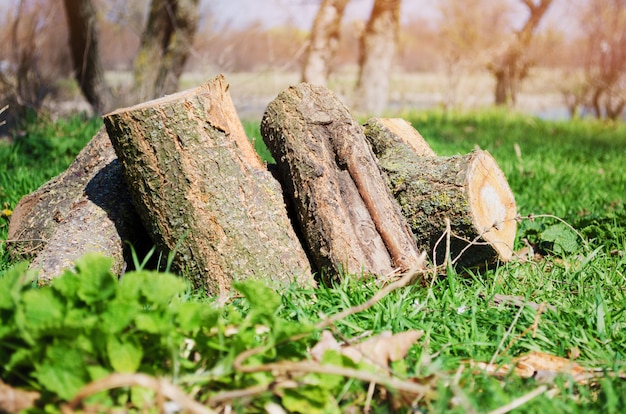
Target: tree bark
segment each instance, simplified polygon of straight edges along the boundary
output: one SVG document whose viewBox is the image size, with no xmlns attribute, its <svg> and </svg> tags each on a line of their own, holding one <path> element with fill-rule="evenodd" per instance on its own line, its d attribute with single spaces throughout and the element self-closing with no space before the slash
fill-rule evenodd
<svg viewBox="0 0 626 414">
<path fill-rule="evenodd" d="M 380 114 L 386 106 L 388 100 L 390 75 L 398 37 L 400 9 L 401 0 L 375 0 L 371 15 L 361 39 L 359 65 L 360 69 L 355 94 L 355 110 L 376 115 Z"/>
<path fill-rule="evenodd" d="M 280 186 L 257 156 L 241 125 L 230 97 L 225 79 L 221 76 L 200 87 L 111 113 L 103 119 L 123 168 L 135 204 L 143 222 L 154 242 L 163 249 L 175 253 L 174 265 L 200 287 L 215 295 L 227 293 L 233 281 L 250 277 L 266 279 L 271 282 L 287 283 L 294 279 L 302 285 L 312 285 L 308 260 L 288 218 Z"/>
<path fill-rule="evenodd" d="M 133 99 L 142 102 L 175 92 L 178 88 L 178 83 L 191 47 L 196 30 L 199 17 L 198 12 L 198 0 L 152 0 L 147 23 L 141 39 L 140 49 L 134 63 L 134 88 Z"/>
<path fill-rule="evenodd" d="M 383 275 L 392 271 L 394 267 L 409 268 L 417 264 L 419 256 L 409 229 L 388 189 L 360 127 L 343 104 L 326 88 L 303 83 L 287 89 L 268 105 L 261 124 L 261 133 L 277 164 L 288 197 L 292 200 L 312 258 L 319 270 L 328 272 L 329 277 L 340 275 L 342 270 L 357 274 L 362 272 Z"/>
<path fill-rule="evenodd" d="M 516 229 L 516 207 L 513 195 L 503 174 L 490 154 L 485 151 L 475 151 L 467 155 L 451 157 L 436 157 L 433 152 L 423 148 L 418 138 L 417 145 L 407 143 L 415 140 L 415 134 L 397 135 L 388 126 L 389 120 L 372 119 L 365 125 L 365 134 L 377 157 L 379 164 L 386 175 L 388 187 L 400 205 L 403 215 L 407 219 L 416 240 L 418 248 L 426 250 L 435 262 L 441 264 L 445 260 L 446 246 L 450 248 L 450 256 L 459 266 L 470 266 L 497 258 L 505 262 L 511 258 Z M 442 236 L 446 231 L 446 219 L 450 219 L 450 246 Z"/>
<path fill-rule="evenodd" d="M 332 60 L 338 47 L 339 42 L 341 21 L 344 13 L 345 7 L 349 0 L 323 0 L 314 21 L 309 44 L 302 73 L 302 81 L 308 83 L 326 86 L 331 69 Z"/>
<path fill-rule="evenodd" d="M 412 125 L 405 120 L 400 118 L 371 118 L 365 125 L 365 134 L 376 155 L 385 154 L 388 152 L 401 152 L 403 157 L 409 158 L 417 156 L 420 157 L 435 157 L 436 153 L 429 145 L 417 130 L 412 127 Z"/>
<path fill-rule="evenodd" d="M 140 255 L 144 247 L 142 237 L 145 233 L 133 206 L 117 159 L 106 132 L 103 127 L 77 157 L 67 170 L 32 193 L 23 197 L 13 211 L 7 236 L 11 242 L 11 255 L 17 260 L 32 259 L 30 267 L 39 271 L 39 282 L 44 283 L 61 274 L 65 269 L 72 268 L 74 261 L 89 252 L 98 252 L 113 259 L 112 271 L 119 275 L 123 272 L 131 258 L 129 248 L 125 241 L 131 242 Z"/>
<path fill-rule="evenodd" d="M 69 31 L 69 40 L 75 77 L 83 94 L 92 107 L 95 113 L 102 114 L 112 109 L 112 94 L 106 83 L 104 76 L 104 71 L 100 57 L 95 9 L 92 0 L 64 0 L 64 6 L 67 18 Z"/>
</svg>

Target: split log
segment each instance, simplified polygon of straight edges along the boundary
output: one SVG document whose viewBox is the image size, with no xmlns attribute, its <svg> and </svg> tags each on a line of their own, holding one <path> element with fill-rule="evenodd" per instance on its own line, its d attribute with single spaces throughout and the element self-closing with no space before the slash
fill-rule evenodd
<svg viewBox="0 0 626 414">
<path fill-rule="evenodd" d="M 408 221 L 419 247 L 428 251 L 436 262 L 441 264 L 445 258 L 446 240 L 440 240 L 446 229 L 446 219 L 450 220 L 451 237 L 450 246 L 450 255 L 453 260 L 461 255 L 456 263 L 461 266 L 469 266 L 497 258 L 503 261 L 511 259 L 516 229 L 516 204 L 512 193 L 504 175 L 489 152 L 478 150 L 466 155 L 450 157 L 437 157 L 417 132 L 411 132 L 406 129 L 405 121 L 375 119 L 368 120 L 365 126 L 365 133 L 387 178 L 389 188 L 400 205 L 404 216 Z M 432 254 L 438 241 L 437 254 Z"/>
<path fill-rule="evenodd" d="M 131 107 L 117 110 L 105 116 L 104 121 L 121 164 L 135 204 L 143 223 L 156 245 L 175 254 L 173 262 L 176 268 L 192 279 L 195 286 L 204 288 L 211 294 L 225 294 L 235 280 L 252 277 L 285 283 L 295 280 L 302 285 L 312 285 L 312 279 L 308 259 L 290 223 L 279 183 L 272 176 L 256 154 L 243 129 L 228 92 L 228 83 L 220 76 L 203 86 Z"/>
<path fill-rule="evenodd" d="M 10 253 L 15 260 L 32 260 L 29 268 L 39 270 L 39 282 L 44 283 L 61 274 L 65 269 L 72 268 L 75 260 L 90 252 L 98 252 L 113 259 L 112 271 L 119 275 L 123 272 L 130 260 L 130 250 L 124 241 L 130 241 L 140 252 L 143 246 L 141 237 L 145 232 L 134 209 L 118 162 L 104 126 L 80 153 L 67 170 L 20 200 L 13 212 L 7 236 L 11 242 Z"/>
<path fill-rule="evenodd" d="M 344 105 L 326 88 L 303 83 L 287 89 L 268 105 L 261 124 L 261 133 L 277 164 L 285 190 L 295 206 L 296 214 L 313 260 L 319 269 L 325 269 L 333 276 L 340 274 L 341 269 L 354 273 L 388 274 L 396 267 L 409 268 L 417 264 L 419 255 L 409 228 L 389 190 L 361 128 Z"/>
</svg>

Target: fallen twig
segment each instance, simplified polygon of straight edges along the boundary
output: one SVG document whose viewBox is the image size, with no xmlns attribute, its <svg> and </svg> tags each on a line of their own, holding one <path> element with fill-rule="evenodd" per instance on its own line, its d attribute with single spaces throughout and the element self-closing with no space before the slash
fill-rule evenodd
<svg viewBox="0 0 626 414">
<path fill-rule="evenodd" d="M 248 365 L 234 364 L 236 369 L 241 372 L 252 373 L 258 372 L 303 373 L 315 373 L 337 375 L 349 378 L 353 378 L 367 383 L 372 382 L 383 385 L 388 388 L 413 394 L 419 398 L 427 396 L 430 397 L 434 392 L 431 387 L 409 381 L 399 379 L 391 376 L 383 375 L 367 371 L 331 365 L 324 365 L 310 361 L 300 361 L 296 362 L 288 361 L 280 361 L 280 362 L 257 365 L 252 366 Z M 216 401 L 225 401 L 221 394 L 218 394 L 208 400 L 211 404 Z"/>
<path fill-rule="evenodd" d="M 510 403 L 490 412 L 489 414 L 505 414 L 515 409 L 520 407 L 529 401 L 533 399 L 547 391 L 548 389 L 547 385 L 543 385 L 528 393 L 523 396 L 516 399 Z"/>
<path fill-rule="evenodd" d="M 82 404 L 83 400 L 93 394 L 104 391 L 116 388 L 134 386 L 139 386 L 153 390 L 157 395 L 157 399 L 160 403 L 159 411 L 164 413 L 163 400 L 163 396 L 179 405 L 181 410 L 199 414 L 215 414 L 215 412 L 207 407 L 195 401 L 181 390 L 163 378 L 157 378 L 144 374 L 137 373 L 129 374 L 114 373 L 108 376 L 90 383 L 83 387 L 69 403 L 62 405 L 61 410 L 62 414 L 73 414 L 75 409 Z"/>
<path fill-rule="evenodd" d="M 286 373 L 301 372 L 332 374 L 352 378 L 366 382 L 381 384 L 395 390 L 411 393 L 418 397 L 430 396 L 433 391 L 430 387 L 399 379 L 391 376 L 353 369 L 330 365 L 322 365 L 316 362 L 308 361 L 301 361 L 297 362 L 287 361 L 257 365 L 246 365 L 245 361 L 252 356 L 267 350 L 270 346 L 274 346 L 277 344 L 266 344 L 242 352 L 233 360 L 233 365 L 236 370 L 243 373 L 266 372 L 270 371 Z M 406 286 L 419 276 L 425 273 L 424 264 L 426 256 L 423 252 L 415 268 L 407 272 L 394 282 L 384 287 L 365 302 L 326 318 L 315 325 L 315 329 L 322 330 L 349 316 L 363 311 L 373 306 L 392 291 Z M 231 390 L 229 394 L 219 393 L 209 400 L 212 403 L 225 400 L 225 396 L 233 395 Z M 302 338 L 310 334 L 306 333 L 292 336 L 283 342 L 291 342 Z M 259 392 L 265 391 L 268 387 L 259 387 Z"/>
</svg>

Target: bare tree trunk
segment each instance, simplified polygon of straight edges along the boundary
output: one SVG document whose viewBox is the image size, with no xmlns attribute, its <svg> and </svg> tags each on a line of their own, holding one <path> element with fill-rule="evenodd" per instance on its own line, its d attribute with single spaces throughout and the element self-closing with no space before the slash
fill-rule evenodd
<svg viewBox="0 0 626 414">
<path fill-rule="evenodd" d="M 80 86 L 83 94 L 96 113 L 102 114 L 110 110 L 112 103 L 112 95 L 104 77 L 104 71 L 100 57 L 96 19 L 96 12 L 92 0 L 64 0 L 64 4 L 69 28 L 69 40 L 75 77 Z"/>
<path fill-rule="evenodd" d="M 178 83 L 191 48 L 199 17 L 198 12 L 198 6 L 199 0 L 152 0 L 148 20 L 144 31 L 142 35 L 140 49 L 134 63 L 134 92 L 131 97 L 139 102 L 152 99 L 175 92 L 178 88 Z"/>
<path fill-rule="evenodd" d="M 396 47 L 399 25 L 400 6 L 401 0 L 375 0 L 371 15 L 361 39 L 360 60 L 360 70 L 356 88 L 354 108 L 358 111 L 373 114 L 380 114 L 386 106 L 388 99 L 390 74 Z"/>
<path fill-rule="evenodd" d="M 493 62 L 488 65 L 488 69 L 492 72 L 496 80 L 494 99 L 496 105 L 513 105 L 515 104 L 520 82 L 525 78 L 532 63 L 526 55 L 531 43 L 533 34 L 550 5 L 553 0 L 539 0 L 537 4 L 534 0 L 521 0 L 528 8 L 530 14 L 522 29 L 517 32 L 515 38 L 501 54 L 497 55 Z"/>
<path fill-rule="evenodd" d="M 323 0 L 314 21 L 310 40 L 302 73 L 302 81 L 308 83 L 326 86 L 328 77 L 331 71 L 332 60 L 338 47 L 341 22 L 345 8 L 349 0 Z"/>
</svg>

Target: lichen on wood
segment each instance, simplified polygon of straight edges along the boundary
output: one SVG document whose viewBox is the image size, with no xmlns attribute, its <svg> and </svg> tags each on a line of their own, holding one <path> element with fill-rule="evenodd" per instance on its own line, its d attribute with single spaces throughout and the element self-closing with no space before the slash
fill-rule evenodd
<svg viewBox="0 0 626 414">
<path fill-rule="evenodd" d="M 227 293 L 233 281 L 252 277 L 285 284 L 294 280 L 303 285 L 313 284 L 308 259 L 288 219 L 280 186 L 257 156 L 244 131 L 228 93 L 228 83 L 220 76 L 200 87 L 113 112 L 103 118 L 125 173 L 135 204 L 143 222 L 155 243 L 164 250 L 175 252 L 174 264 L 178 270 L 191 278 L 195 285 L 215 295 Z"/>
<path fill-rule="evenodd" d="M 11 241 L 10 251 L 13 258 L 32 260 L 30 267 L 38 270 L 40 283 L 44 283 L 61 274 L 63 270 L 73 267 L 74 261 L 89 252 L 98 252 L 113 259 L 112 272 L 121 275 L 130 260 L 129 246 L 125 242 L 131 242 L 141 253 L 143 229 L 133 206 L 118 162 L 104 126 L 79 154 L 68 169 L 42 186 L 34 192 L 23 197 L 15 208 L 10 223 L 8 237 Z"/>
<path fill-rule="evenodd" d="M 505 261 L 511 258 L 516 229 L 516 208 L 514 197 L 502 172 L 489 152 L 478 150 L 469 154 L 450 157 L 438 157 L 421 143 L 416 146 L 409 143 L 414 137 L 406 139 L 414 133 L 387 128 L 388 120 L 372 119 L 365 124 L 365 134 L 377 156 L 379 164 L 387 177 L 388 187 L 400 205 L 403 215 L 407 219 L 419 247 L 427 251 L 439 265 L 445 260 L 446 240 L 442 236 L 446 230 L 446 220 L 450 221 L 450 249 L 451 259 L 456 259 L 459 266 L 468 266 L 496 259 Z"/>
</svg>

